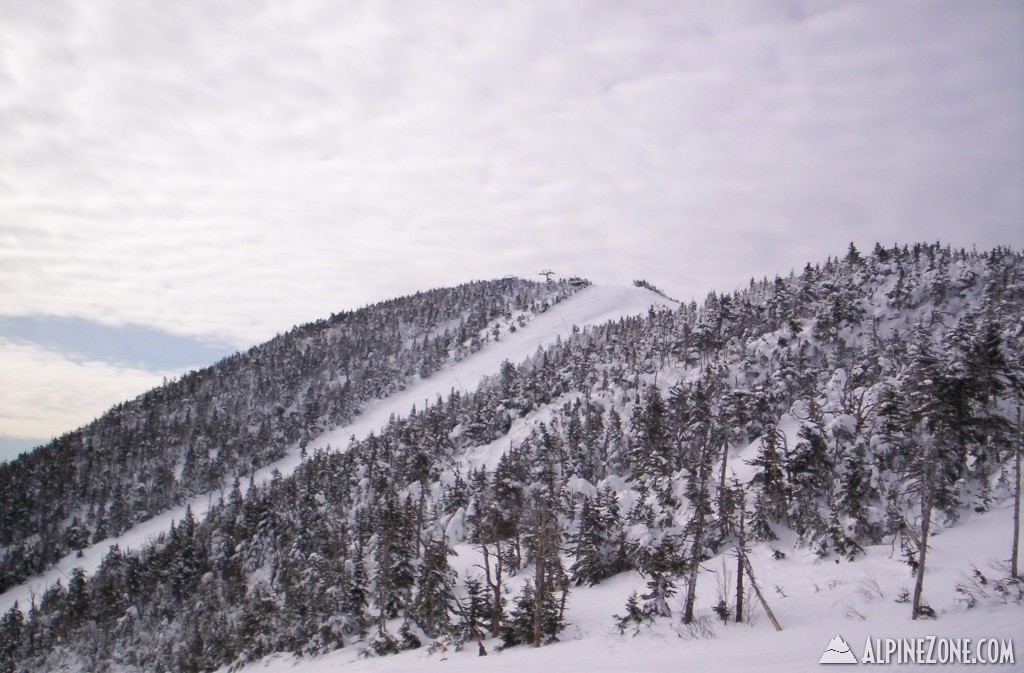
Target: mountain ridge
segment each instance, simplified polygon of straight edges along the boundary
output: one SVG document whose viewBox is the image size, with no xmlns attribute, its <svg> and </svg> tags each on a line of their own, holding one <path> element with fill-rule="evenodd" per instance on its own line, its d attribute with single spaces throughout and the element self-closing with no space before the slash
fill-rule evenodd
<svg viewBox="0 0 1024 673">
<path fill-rule="evenodd" d="M 331 447 L 344 448 L 352 436 L 362 438 L 386 425 L 396 410 L 404 413 L 414 406 L 456 389 L 477 385 L 482 377 L 497 369 L 496 365 L 509 358 L 523 359 L 540 347 L 571 334 L 571 325 L 583 326 L 599 323 L 622 314 L 641 313 L 662 301 L 660 297 L 641 289 L 591 285 L 535 317 L 516 331 L 506 335 L 501 342 L 493 342 L 425 378 L 419 378 L 407 388 L 377 401 L 373 401 L 347 423 L 334 430 L 328 430 L 309 441 L 304 452 L 296 445 L 279 459 L 253 472 L 252 483 L 262 483 L 270 479 L 275 470 L 287 477 L 301 462 L 305 453 Z M 164 532 L 172 523 L 184 518 L 186 505 L 182 504 L 135 526 L 119 535 L 96 542 L 82 550 L 85 556 L 67 555 L 57 567 L 29 580 L 26 587 L 34 587 L 38 594 L 59 578 L 68 576 L 73 568 L 82 567 L 89 573 L 98 567 L 109 546 L 114 543 L 125 549 L 137 549 Z M 190 499 L 188 503 L 196 516 L 203 516 L 215 498 L 226 490 L 222 488 Z M 25 601 L 30 598 L 26 590 L 0 594 L 0 612 L 7 610 L 15 600 Z"/>
<path fill-rule="evenodd" d="M 1007 466 L 1014 435 L 1008 421 L 1020 399 L 1022 257 L 1006 248 L 980 253 L 919 245 L 876 249 L 866 257 L 851 247 L 846 256 L 728 295 L 710 294 L 702 307 L 693 302 L 575 331 L 517 364 L 506 360 L 474 390 L 461 389 L 389 418 L 385 428 L 353 441 L 344 452 L 327 451 L 328 439 L 306 445 L 311 452 L 293 474 L 227 493 L 200 522 L 189 511 L 169 532 L 135 554 L 112 549 L 92 577 L 51 591 L 34 624 L 44 632 L 58 624 L 80 634 L 85 614 L 98 621 L 122 614 L 122 636 L 104 638 L 85 650 L 77 638 L 50 655 L 25 655 L 40 671 L 70 657 L 96 665 L 116 660 L 127 666 L 213 668 L 258 660 L 278 651 L 317 655 L 354 644 L 379 655 L 430 641 L 458 644 L 487 633 L 507 646 L 554 639 L 571 624 L 573 591 L 584 598 L 635 573 L 647 593 L 630 598 L 625 624 L 659 633 L 679 614 L 689 629 L 709 605 L 707 563 L 748 545 L 750 559 L 775 573 L 785 547 L 797 564 L 862 560 L 871 568 L 902 564 L 925 576 L 923 555 L 909 543 L 915 530 L 927 535 L 930 508 L 934 506 L 933 532 L 960 531 L 957 520 L 994 521 L 1009 492 Z M 109 599 L 101 588 L 135 582 L 150 589 Z M 82 591 L 100 603 L 79 617 L 68 610 Z M 900 542 L 904 561 L 880 558 L 880 542 Z M 202 610 L 186 599 L 190 589 L 216 598 Z M 500 557 L 506 584 L 494 589 L 493 558 Z M 160 621 L 168 606 L 177 606 L 171 622 Z M 478 601 L 483 612 L 474 617 L 466 602 Z M 948 592 L 933 587 L 930 594 L 948 602 Z M 456 561 L 454 549 L 480 563 Z M 608 625 L 617 605 L 603 605 Z M 1011 593 L 1020 585 L 1000 578 Z"/>
<path fill-rule="evenodd" d="M 566 282 L 548 285 L 517 279 L 500 279 L 417 293 L 296 327 L 284 334 L 117 405 L 95 421 L 0 466 L 0 489 L 6 500 L 0 515 L 0 591 L 46 567 L 66 552 L 84 549 L 197 495 L 229 485 L 232 477 L 244 476 L 284 457 L 289 447 L 319 434 L 326 426 L 349 422 L 369 402 L 405 386 L 411 378 L 431 373 L 449 361 L 481 348 L 503 321 L 505 330 L 515 329 L 578 289 Z"/>
</svg>

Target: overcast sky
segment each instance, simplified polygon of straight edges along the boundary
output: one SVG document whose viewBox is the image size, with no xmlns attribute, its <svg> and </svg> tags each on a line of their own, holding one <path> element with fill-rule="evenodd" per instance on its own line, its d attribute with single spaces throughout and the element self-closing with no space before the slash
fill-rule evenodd
<svg viewBox="0 0 1024 673">
<path fill-rule="evenodd" d="M 0 449 L 60 435 L 171 375 L 331 313 L 422 289 L 511 274 L 534 277 L 544 268 L 612 284 L 643 277 L 683 300 L 844 253 L 846 246 L 942 239 L 958 246 L 1024 245 L 1024 5 L 1020 0 L 657 2 L 286 1 L 0 0 Z"/>
</svg>

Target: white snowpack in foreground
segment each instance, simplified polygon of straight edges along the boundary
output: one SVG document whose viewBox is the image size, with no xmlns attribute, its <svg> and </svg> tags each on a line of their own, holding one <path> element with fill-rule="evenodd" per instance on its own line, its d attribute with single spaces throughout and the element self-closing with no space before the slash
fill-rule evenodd
<svg viewBox="0 0 1024 673">
<path fill-rule="evenodd" d="M 727 552 L 703 564 L 698 591 L 698 612 L 708 620 L 714 635 L 695 637 L 680 622 L 681 594 L 674 598 L 674 616 L 652 627 L 641 627 L 639 635 L 617 633 L 612 614 L 622 614 L 630 591 L 645 591 L 645 580 L 635 573 L 620 574 L 594 587 L 573 587 L 569 600 L 567 627 L 557 642 L 538 649 L 518 647 L 498 652 L 498 639 L 484 641 L 490 656 L 480 659 L 474 642 L 460 652 L 429 652 L 427 646 L 393 656 L 362 658 L 359 644 L 319 657 L 299 658 L 281 653 L 241 668 L 242 673 L 357 673 L 462 672 L 471 673 L 709 672 L 793 673 L 824 670 L 818 662 L 837 634 L 847 643 L 858 661 L 863 659 L 867 639 L 930 637 L 1013 640 L 1014 665 L 921 665 L 920 670 L 959 671 L 1024 671 L 1024 606 L 986 604 L 968 610 L 955 589 L 973 564 L 991 579 L 997 577 L 989 562 L 1008 556 L 1013 516 L 1004 503 L 988 514 L 970 516 L 931 539 L 925 583 L 925 600 L 938 612 L 935 620 L 911 621 L 909 604 L 895 602 L 902 588 L 913 589 L 913 578 L 896 549 L 887 544 L 870 547 L 855 561 L 818 560 L 810 550 L 777 543 L 787 558 L 774 560 L 769 545 L 757 545 L 751 558 L 758 581 L 784 630 L 776 633 L 759 604 L 749 603 L 753 623 L 723 625 L 709 609 L 718 600 L 718 580 L 727 574 L 730 587 L 735 580 L 735 559 Z M 478 555 L 470 546 L 460 545 L 451 561 L 461 577 L 481 574 Z M 509 583 L 513 596 L 531 572 L 528 567 Z M 919 665 L 878 664 L 878 670 L 911 670 Z"/>
<path fill-rule="evenodd" d="M 370 402 L 353 423 L 327 432 L 309 443 L 308 452 L 327 446 L 342 450 L 348 447 L 351 436 L 361 438 L 382 428 L 392 415 L 406 416 L 413 407 L 423 408 L 425 402 L 433 403 L 439 394 L 445 397 L 453 390 L 473 391 L 486 376 L 497 374 L 503 361 L 517 363 L 572 333 L 572 328 L 598 325 L 624 317 L 646 313 L 653 306 L 671 306 L 675 304 L 650 290 L 634 287 L 590 286 L 553 306 L 513 333 L 503 335 L 500 341 L 487 343 L 483 349 L 447 366 L 425 379 L 417 379 L 404 390 L 381 400 Z M 172 522 L 180 520 L 185 515 L 185 505 L 163 513 L 134 527 L 116 538 L 104 540 L 82 551 L 81 558 L 73 554 L 66 557 L 53 568 L 0 595 L 0 612 L 6 612 L 16 600 L 24 610 L 29 605 L 33 594 L 37 597 L 60 578 L 66 583 L 73 568 L 80 567 L 90 574 L 98 567 L 112 544 L 117 544 L 123 550 L 139 549 L 155 536 L 168 531 Z M 287 456 L 257 472 L 254 479 L 258 484 L 268 480 L 275 469 L 287 477 L 301 462 L 300 450 L 295 445 Z M 189 503 L 195 516 L 201 519 L 220 495 L 219 491 L 194 498 Z"/>
</svg>

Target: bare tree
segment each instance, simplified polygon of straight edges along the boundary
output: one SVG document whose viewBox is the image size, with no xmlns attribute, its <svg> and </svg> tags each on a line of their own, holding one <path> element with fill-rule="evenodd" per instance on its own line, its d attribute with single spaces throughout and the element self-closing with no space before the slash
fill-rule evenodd
<svg viewBox="0 0 1024 673">
<path fill-rule="evenodd" d="M 931 521 L 935 483 L 937 458 L 936 453 L 936 443 L 933 438 L 926 437 L 922 451 L 923 455 L 917 484 L 919 492 L 921 519 L 921 532 L 919 546 L 919 555 L 914 588 L 912 608 L 912 619 L 916 620 L 922 616 L 922 599 L 926 560 Z"/>
<path fill-rule="evenodd" d="M 735 623 L 742 623 L 744 606 L 744 556 L 746 552 L 745 525 L 745 510 L 746 502 L 745 491 L 737 483 L 734 487 L 737 494 L 739 512 L 738 539 L 736 552 L 737 562 L 737 573 Z"/>
<path fill-rule="evenodd" d="M 549 617 L 545 613 L 554 603 L 556 584 L 562 585 L 562 596 L 558 611 L 557 621 L 561 622 L 567 596 L 567 583 L 559 560 L 560 546 L 560 532 L 557 519 L 547 494 L 538 494 L 535 498 L 533 517 L 534 559 L 535 565 L 535 597 L 533 617 L 532 647 L 540 647 L 543 643 L 544 634 L 552 635 L 552 624 L 546 622 Z"/>
<path fill-rule="evenodd" d="M 682 620 L 685 625 L 693 622 L 697 582 L 700 566 L 704 556 L 704 539 L 707 518 L 711 513 L 711 505 L 708 486 L 708 481 L 711 475 L 711 456 L 715 450 L 710 441 L 700 445 L 688 488 L 688 493 L 694 512 L 688 527 L 693 538 L 689 562 L 684 609 Z"/>
<path fill-rule="evenodd" d="M 497 637 L 501 632 L 501 624 L 503 616 L 502 597 L 502 583 L 503 579 L 501 555 L 501 541 L 495 534 L 495 528 L 493 522 L 488 531 L 488 535 L 484 537 L 484 531 L 481 531 L 481 537 L 479 542 L 484 562 L 482 566 L 476 565 L 484 571 L 486 584 L 492 593 L 491 618 L 491 635 Z M 492 577 L 492 570 L 490 544 L 494 544 L 494 572 Z"/>
<path fill-rule="evenodd" d="M 1011 557 L 1011 577 L 1019 580 L 1020 513 L 1021 509 L 1021 445 L 1024 440 L 1024 433 L 1022 433 L 1021 408 L 1018 404 L 1017 411 L 1017 433 L 1014 451 L 1014 505 L 1013 528 L 1013 539 Z"/>
</svg>

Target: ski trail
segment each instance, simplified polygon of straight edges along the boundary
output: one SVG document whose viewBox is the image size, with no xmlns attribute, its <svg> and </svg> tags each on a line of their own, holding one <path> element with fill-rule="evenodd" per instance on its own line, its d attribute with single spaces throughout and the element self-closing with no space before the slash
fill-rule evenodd
<svg viewBox="0 0 1024 673">
<path fill-rule="evenodd" d="M 589 286 L 531 319 L 527 325 L 457 362 L 444 367 L 427 378 L 415 380 L 404 390 L 382 399 L 369 402 L 363 412 L 348 425 L 326 432 L 309 442 L 308 452 L 329 446 L 335 449 L 346 449 L 352 436 L 361 438 L 382 428 L 392 415 L 406 415 L 414 405 L 419 408 L 454 389 L 473 391 L 485 377 L 497 373 L 503 361 L 518 363 L 542 348 L 570 335 L 574 326 L 580 328 L 601 324 L 624 317 L 646 313 L 653 306 L 674 306 L 674 302 L 641 287 Z M 33 595 L 38 599 L 47 587 L 60 580 L 66 584 L 72 569 L 80 567 L 90 574 L 100 565 L 110 546 L 116 544 L 123 550 L 138 550 L 156 536 L 168 531 L 172 522 L 183 519 L 187 506 L 181 506 L 164 512 L 133 527 L 119 536 L 101 541 L 75 554 L 67 555 L 51 569 L 0 595 L 0 612 L 5 612 L 17 601 L 26 610 Z M 257 484 L 269 480 L 275 470 L 287 477 L 302 461 L 300 450 L 295 445 L 285 457 L 257 471 L 253 478 Z M 216 491 L 192 498 L 188 503 L 197 519 L 201 519 L 223 493 Z"/>
</svg>

